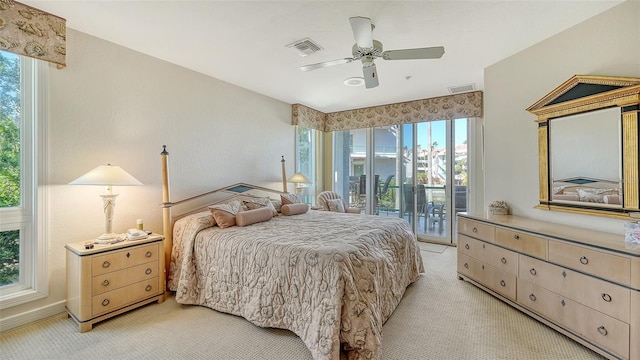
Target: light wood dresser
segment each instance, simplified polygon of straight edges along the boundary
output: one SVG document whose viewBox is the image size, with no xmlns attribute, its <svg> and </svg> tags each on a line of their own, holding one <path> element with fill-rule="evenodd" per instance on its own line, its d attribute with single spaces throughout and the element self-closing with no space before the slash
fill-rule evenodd
<svg viewBox="0 0 640 360">
<path fill-rule="evenodd" d="M 86 249 L 84 244 L 89 241 L 83 241 L 66 244 L 66 257 L 67 299 L 66 306 L 68 313 L 79 325 L 80 332 L 90 331 L 95 323 L 109 318 L 154 301 L 160 303 L 164 301 L 165 276 L 163 236 L 154 234 L 146 239 L 122 242 L 110 245 L 96 245 L 91 249 Z"/>
<path fill-rule="evenodd" d="M 608 358 L 640 360 L 640 251 L 625 244 L 624 236 L 572 227 L 508 215 L 458 214 L 458 232 L 457 271 L 460 279 L 470 282 L 518 309 Z"/>
</svg>

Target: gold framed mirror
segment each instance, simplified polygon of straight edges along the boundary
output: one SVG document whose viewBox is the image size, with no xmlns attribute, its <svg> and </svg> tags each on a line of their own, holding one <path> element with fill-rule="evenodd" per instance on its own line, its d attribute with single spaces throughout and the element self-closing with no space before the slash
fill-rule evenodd
<svg viewBox="0 0 640 360">
<path fill-rule="evenodd" d="M 537 116 L 539 152 L 539 205 L 535 208 L 620 218 L 640 217 L 639 160 L 640 78 L 575 75 L 526 109 Z"/>
</svg>

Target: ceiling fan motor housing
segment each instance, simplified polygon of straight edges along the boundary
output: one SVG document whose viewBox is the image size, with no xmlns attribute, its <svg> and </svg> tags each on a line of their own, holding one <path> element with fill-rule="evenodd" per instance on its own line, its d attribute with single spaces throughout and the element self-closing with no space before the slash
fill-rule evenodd
<svg viewBox="0 0 640 360">
<path fill-rule="evenodd" d="M 352 53 L 354 60 L 357 60 L 367 56 L 374 58 L 382 56 L 383 48 L 382 43 L 376 40 L 373 40 L 373 48 L 361 48 L 355 43 L 352 48 Z"/>
</svg>

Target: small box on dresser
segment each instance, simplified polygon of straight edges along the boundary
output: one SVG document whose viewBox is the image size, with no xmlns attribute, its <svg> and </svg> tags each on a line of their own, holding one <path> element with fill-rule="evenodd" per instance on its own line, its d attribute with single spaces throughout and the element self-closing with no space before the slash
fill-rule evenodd
<svg viewBox="0 0 640 360">
<path fill-rule="evenodd" d="M 146 239 L 126 241 L 108 245 L 95 244 L 90 250 L 84 247 L 91 240 L 75 242 L 66 244 L 67 313 L 79 324 L 80 332 L 91 331 L 93 324 L 154 301 L 163 302 L 165 288 L 163 235 L 153 234 Z"/>
<path fill-rule="evenodd" d="M 458 220 L 458 277 L 470 282 L 518 309 L 599 353 L 609 358 L 640 359 L 640 250 L 626 246 L 622 235 L 599 232 L 508 215 L 460 214 Z"/>
</svg>

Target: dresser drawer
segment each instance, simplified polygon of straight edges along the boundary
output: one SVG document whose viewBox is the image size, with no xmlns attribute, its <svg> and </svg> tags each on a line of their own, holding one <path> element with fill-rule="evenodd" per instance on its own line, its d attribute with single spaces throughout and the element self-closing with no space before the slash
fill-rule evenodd
<svg viewBox="0 0 640 360">
<path fill-rule="evenodd" d="M 494 233 L 495 227 L 491 225 L 485 224 L 480 222 L 467 219 L 468 218 L 458 217 L 458 232 L 462 234 L 486 241 L 490 242 L 494 242 Z"/>
<path fill-rule="evenodd" d="M 504 247 L 539 258 L 546 259 L 547 257 L 548 243 L 547 239 L 521 232 L 500 228 L 496 228 L 495 243 Z"/>
<path fill-rule="evenodd" d="M 154 278 L 143 281 L 92 297 L 92 316 L 97 316 L 133 303 L 158 295 L 159 281 L 159 277 Z"/>
<path fill-rule="evenodd" d="M 484 285 L 498 293 L 512 300 L 516 301 L 516 276 L 512 274 L 507 273 L 487 264 L 483 264 L 483 277 Z"/>
<path fill-rule="evenodd" d="M 457 266 L 458 272 L 467 276 L 477 281 L 481 282 L 483 279 L 483 263 L 479 260 L 463 254 L 458 251 L 457 258 Z"/>
<path fill-rule="evenodd" d="M 486 244 L 484 248 L 484 256 L 482 259 L 484 262 L 500 270 L 514 275 L 518 275 L 518 254 L 509 250 L 490 244 Z"/>
<path fill-rule="evenodd" d="M 458 242 L 458 251 L 464 254 L 472 257 L 476 259 L 483 260 L 484 248 L 486 243 L 469 237 L 464 235 L 459 235 Z"/>
<path fill-rule="evenodd" d="M 586 275 L 522 255 L 519 257 L 519 277 L 523 279 L 597 310 L 622 321 L 629 322 L 630 312 L 630 290 L 626 288 Z"/>
<path fill-rule="evenodd" d="M 158 260 L 159 252 L 159 245 L 157 244 L 152 244 L 130 247 L 122 250 L 109 252 L 109 254 L 93 256 L 91 260 L 92 274 L 94 276 L 134 266 L 152 261 Z"/>
<path fill-rule="evenodd" d="M 549 246 L 549 260 L 560 265 L 616 282 L 617 283 L 629 286 L 631 274 L 631 263 L 630 259 L 594 250 L 579 246 L 554 241 L 550 241 Z"/>
<path fill-rule="evenodd" d="M 158 260 L 149 263 L 143 264 L 109 273 L 96 276 L 92 278 L 92 295 L 96 295 L 114 290 L 128 285 L 159 276 Z"/>
<path fill-rule="evenodd" d="M 614 353 L 619 356 L 625 358 L 629 358 L 629 324 L 606 315 L 527 281 L 520 279 L 517 291 L 517 302 L 554 321 L 575 333 Z"/>
</svg>

